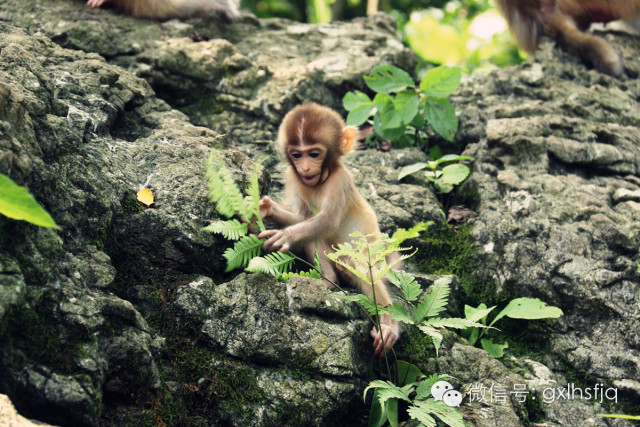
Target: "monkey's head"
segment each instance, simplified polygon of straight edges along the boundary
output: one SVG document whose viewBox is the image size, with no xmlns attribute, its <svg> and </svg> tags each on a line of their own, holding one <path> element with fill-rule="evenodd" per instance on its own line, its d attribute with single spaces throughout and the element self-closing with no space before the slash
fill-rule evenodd
<svg viewBox="0 0 640 427">
<path fill-rule="evenodd" d="M 279 129 L 278 144 L 281 153 L 295 169 L 300 180 L 304 185 L 312 187 L 323 183 L 340 157 L 352 150 L 358 132 L 356 128 L 351 126 L 346 126 L 339 114 L 330 108 L 314 104 L 305 104 L 295 108 L 286 115 Z"/>
</svg>

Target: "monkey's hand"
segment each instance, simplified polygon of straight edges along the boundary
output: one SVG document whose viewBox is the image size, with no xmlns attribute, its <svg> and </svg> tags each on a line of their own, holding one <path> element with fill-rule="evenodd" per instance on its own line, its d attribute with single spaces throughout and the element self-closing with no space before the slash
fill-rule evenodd
<svg viewBox="0 0 640 427">
<path fill-rule="evenodd" d="M 398 323 L 391 319 L 389 315 L 382 315 L 380 318 L 382 335 L 378 330 L 376 326 L 373 327 L 370 333 L 371 336 L 374 340 L 373 346 L 374 350 L 374 355 L 380 357 L 384 357 L 382 338 L 384 338 L 384 351 L 390 351 L 400 335 L 400 328 Z"/>
<path fill-rule="evenodd" d="M 101 6 L 105 1 L 109 1 L 107 0 L 88 0 L 86 4 L 88 6 L 92 8 L 97 8 Z"/>
<path fill-rule="evenodd" d="M 272 200 L 269 196 L 265 196 L 260 200 L 259 205 L 260 211 L 260 215 L 264 218 L 271 216 L 273 216 L 274 212 L 274 204 Z"/>
<path fill-rule="evenodd" d="M 293 243 L 291 232 L 288 228 L 281 230 L 268 230 L 261 232 L 258 236 L 259 239 L 263 238 L 267 238 L 263 245 L 264 250 L 278 250 L 281 252 L 287 252 L 290 248 Z"/>
</svg>

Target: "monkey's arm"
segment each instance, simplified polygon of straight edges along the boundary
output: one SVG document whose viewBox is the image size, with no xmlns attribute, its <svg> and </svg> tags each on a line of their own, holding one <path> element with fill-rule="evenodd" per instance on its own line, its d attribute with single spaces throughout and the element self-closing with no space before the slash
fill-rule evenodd
<svg viewBox="0 0 640 427">
<path fill-rule="evenodd" d="M 261 199 L 259 206 L 261 215 L 264 218 L 271 217 L 279 224 L 285 227 L 305 221 L 303 216 L 293 212 L 288 209 L 283 205 L 274 201 L 270 197 L 266 196 Z"/>
</svg>

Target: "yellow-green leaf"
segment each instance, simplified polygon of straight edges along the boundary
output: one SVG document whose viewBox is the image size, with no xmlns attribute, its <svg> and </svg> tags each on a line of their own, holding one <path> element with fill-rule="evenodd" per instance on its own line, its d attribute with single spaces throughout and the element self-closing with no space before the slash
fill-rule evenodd
<svg viewBox="0 0 640 427">
<path fill-rule="evenodd" d="M 28 192 L 26 188 L 18 185 L 6 175 L 0 173 L 0 213 L 12 219 L 23 220 L 39 226 L 59 229 L 55 222 L 48 212 L 38 204 L 38 202 Z"/>
</svg>

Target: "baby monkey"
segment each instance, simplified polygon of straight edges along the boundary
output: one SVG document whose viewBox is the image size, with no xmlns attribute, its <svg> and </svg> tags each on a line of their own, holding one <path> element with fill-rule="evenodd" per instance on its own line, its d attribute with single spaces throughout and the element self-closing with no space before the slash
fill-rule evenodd
<svg viewBox="0 0 640 427">
<path fill-rule="evenodd" d="M 338 276 L 346 278 L 368 296 L 373 295 L 370 285 L 339 267 L 325 256 L 325 252 L 331 252 L 334 245 L 353 240 L 352 233 L 358 231 L 375 239 L 381 236 L 375 213 L 356 188 L 350 174 L 341 162 L 341 157 L 351 151 L 358 133 L 355 127 L 347 127 L 338 113 L 329 108 L 314 104 L 297 106 L 286 115 L 279 129 L 278 147 L 289 163 L 285 184 L 286 202 L 282 204 L 277 203 L 267 196 L 260 201 L 261 217 L 271 217 L 283 228 L 263 231 L 258 237 L 267 239 L 264 244 L 265 249 L 285 252 L 295 246 L 305 247 L 307 259 L 312 262 L 317 248 L 323 274 L 334 283 L 338 283 Z M 374 326 L 371 333 L 375 355 L 382 356 L 383 352 L 382 336 L 385 349 L 389 351 L 400 335 L 399 324 L 387 315 L 381 315 L 381 332 Z M 390 305 L 391 300 L 384 282 L 380 281 L 375 284 L 376 299 L 382 306 Z"/>
<path fill-rule="evenodd" d="M 205 12 L 216 11 L 224 13 L 227 18 L 232 20 L 238 17 L 238 0 L 88 0 L 86 4 L 92 8 L 97 8 L 106 3 L 112 3 L 129 15 L 146 18 L 163 20 L 166 19 L 191 16 L 199 12 Z"/>
<path fill-rule="evenodd" d="M 542 35 L 546 35 L 557 41 L 563 49 L 589 63 L 602 72 L 613 75 L 620 75 L 624 70 L 623 64 L 615 49 L 602 38 L 585 32 L 595 22 L 605 23 L 622 19 L 638 28 L 640 24 L 640 0 L 497 0 L 497 4 L 506 18 L 521 48 L 530 53 L 534 52 Z"/>
</svg>

